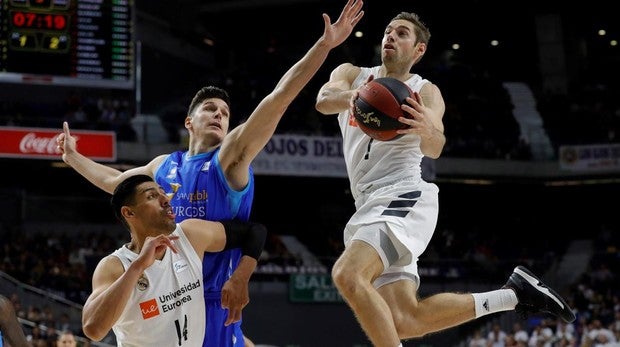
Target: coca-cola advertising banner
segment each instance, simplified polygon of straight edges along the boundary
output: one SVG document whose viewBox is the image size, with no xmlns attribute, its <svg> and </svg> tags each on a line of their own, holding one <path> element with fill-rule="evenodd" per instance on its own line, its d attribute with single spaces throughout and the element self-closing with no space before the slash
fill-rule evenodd
<svg viewBox="0 0 620 347">
<path fill-rule="evenodd" d="M 41 159 L 60 160 L 61 152 L 57 147 L 56 140 L 57 136 L 62 132 L 62 129 L 28 128 L 16 127 L 6 127 L 0 126 L 0 157 L 4 157 L 30 159 Z M 108 131 L 76 130 L 71 129 L 71 135 L 76 138 L 78 151 L 82 154 L 96 161 L 111 162 L 116 161 L 116 132 Z"/>
</svg>

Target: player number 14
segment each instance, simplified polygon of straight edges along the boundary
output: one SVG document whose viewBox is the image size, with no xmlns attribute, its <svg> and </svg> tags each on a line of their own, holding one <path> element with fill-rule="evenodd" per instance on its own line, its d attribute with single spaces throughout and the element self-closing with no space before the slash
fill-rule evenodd
<svg viewBox="0 0 620 347">
<path fill-rule="evenodd" d="M 184 320 L 183 325 L 181 328 L 181 323 L 179 320 L 175 320 L 175 324 L 178 338 L 178 346 L 181 346 L 183 342 L 187 340 L 187 333 L 188 335 L 187 326 L 187 315 L 184 315 Z"/>
</svg>

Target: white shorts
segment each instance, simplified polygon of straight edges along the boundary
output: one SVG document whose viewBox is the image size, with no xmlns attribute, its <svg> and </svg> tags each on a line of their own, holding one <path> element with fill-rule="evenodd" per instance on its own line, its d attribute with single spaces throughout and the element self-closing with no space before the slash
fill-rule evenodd
<svg viewBox="0 0 620 347">
<path fill-rule="evenodd" d="M 376 288 L 395 281 L 406 279 L 414 281 L 418 288 L 420 283 L 417 264 L 418 258 L 426 249 L 434 233 L 437 222 L 438 212 L 438 196 L 439 188 L 435 184 L 422 181 L 415 183 L 408 181 L 402 181 L 395 184 L 381 188 L 358 197 L 356 201 L 356 211 L 347 224 L 344 231 L 344 243 L 347 248 L 353 240 L 364 241 L 373 247 L 379 255 L 384 265 L 384 272 L 377 278 L 373 284 Z"/>
</svg>

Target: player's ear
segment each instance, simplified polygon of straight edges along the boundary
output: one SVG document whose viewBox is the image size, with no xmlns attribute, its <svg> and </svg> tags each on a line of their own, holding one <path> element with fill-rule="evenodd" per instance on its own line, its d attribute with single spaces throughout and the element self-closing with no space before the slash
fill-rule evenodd
<svg viewBox="0 0 620 347">
<path fill-rule="evenodd" d="M 127 206 L 123 206 L 121 209 L 121 213 L 125 218 L 132 217 L 134 216 L 134 212 Z"/>
<path fill-rule="evenodd" d="M 423 56 L 426 51 L 427 47 L 426 43 L 420 42 L 416 44 L 415 50 L 419 59 Z"/>
</svg>

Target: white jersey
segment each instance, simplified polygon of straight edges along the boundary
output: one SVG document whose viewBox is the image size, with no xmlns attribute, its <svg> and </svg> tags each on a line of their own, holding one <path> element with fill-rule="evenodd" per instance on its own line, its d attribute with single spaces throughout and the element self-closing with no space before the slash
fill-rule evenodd
<svg viewBox="0 0 620 347">
<path fill-rule="evenodd" d="M 421 180 L 421 162 L 423 155 L 420 149 L 420 139 L 418 135 L 409 134 L 390 141 L 381 141 L 373 140 L 358 127 L 352 114 L 347 110 L 338 114 L 338 119 L 343 138 L 343 151 L 353 196 L 356 200 L 360 193 L 371 190 L 403 180 L 417 181 Z M 360 73 L 353 83 L 352 87 L 357 88 L 366 82 L 369 75 L 378 76 L 380 67 L 376 66 L 371 68 L 362 67 Z M 405 82 L 413 91 L 419 92 L 423 85 L 429 81 L 415 74 Z"/>
<path fill-rule="evenodd" d="M 121 315 L 113 328 L 119 347 L 168 346 L 184 346 L 189 347 L 202 346 L 206 327 L 205 308 L 202 279 L 202 261 L 185 235 L 179 224 L 171 235 L 178 235 L 179 239 L 175 241 L 178 253 L 167 250 L 162 260 L 156 260 L 154 264 L 147 268 L 136 284 L 132 293 Z M 138 255 L 124 246 L 114 251 L 113 255 L 120 259 L 125 271 Z"/>
<path fill-rule="evenodd" d="M 373 140 L 358 127 L 348 109 L 337 116 L 343 137 L 343 150 L 356 210 L 345 227 L 343 239 L 346 248 L 354 241 L 362 241 L 372 246 L 376 250 L 384 265 L 384 271 L 373 283 L 376 288 L 395 281 L 410 280 L 419 285 L 420 281 L 417 266 L 418 257 L 424 252 L 432 237 L 436 225 L 438 213 L 438 188 L 435 184 L 424 181 L 421 172 L 421 163 L 423 156 L 420 147 L 421 138 L 414 134 L 408 134 L 390 141 Z M 379 76 L 380 66 L 369 68 L 363 68 L 351 87 L 356 88 L 365 83 L 370 75 Z M 414 91 L 419 92 L 424 84 L 430 82 L 416 75 L 404 82 Z"/>
</svg>

